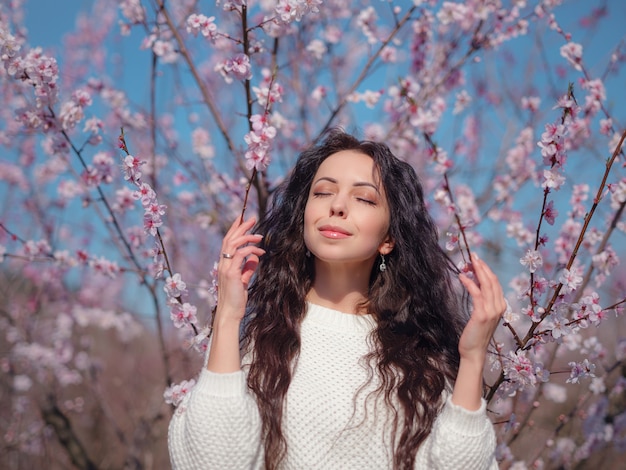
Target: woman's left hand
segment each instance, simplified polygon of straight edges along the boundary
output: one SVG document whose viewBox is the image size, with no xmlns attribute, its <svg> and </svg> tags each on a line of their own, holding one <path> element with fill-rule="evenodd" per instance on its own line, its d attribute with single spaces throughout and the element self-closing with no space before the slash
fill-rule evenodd
<svg viewBox="0 0 626 470">
<path fill-rule="evenodd" d="M 486 264 L 473 253 L 471 259 L 476 281 L 463 274 L 459 276 L 462 283 L 468 291 L 472 299 L 473 307 L 470 319 L 462 333 L 459 343 L 459 352 L 462 359 L 477 363 L 484 363 L 488 346 L 502 315 L 508 307 L 501 286 L 496 276 Z"/>
</svg>

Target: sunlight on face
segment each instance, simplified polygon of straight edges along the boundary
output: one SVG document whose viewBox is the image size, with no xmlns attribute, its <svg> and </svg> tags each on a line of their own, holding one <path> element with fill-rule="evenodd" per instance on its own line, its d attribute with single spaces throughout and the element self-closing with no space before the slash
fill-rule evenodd
<svg viewBox="0 0 626 470">
<path fill-rule="evenodd" d="M 362 152 L 351 150 L 345 150 L 332 155 L 322 162 L 313 179 L 304 215 L 304 236 L 307 247 L 319 261 L 331 263 L 363 263 L 371 269 L 371 265 L 380 253 L 386 254 L 393 248 L 387 237 L 390 217 L 387 200 L 372 158 Z"/>
</svg>

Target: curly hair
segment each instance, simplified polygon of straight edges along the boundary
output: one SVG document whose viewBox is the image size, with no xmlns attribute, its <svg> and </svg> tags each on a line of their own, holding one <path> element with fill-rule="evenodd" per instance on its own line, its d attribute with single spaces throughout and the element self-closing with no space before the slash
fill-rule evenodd
<svg viewBox="0 0 626 470">
<path fill-rule="evenodd" d="M 412 469 L 419 447 L 429 434 L 442 405 L 442 393 L 455 379 L 459 364 L 458 343 L 466 317 L 452 281 L 456 268 L 439 245 L 436 226 L 427 211 L 421 185 L 413 168 L 393 155 L 386 144 L 360 140 L 339 130 L 332 130 L 322 143 L 302 152 L 291 174 L 276 190 L 269 213 L 254 231 L 264 235 L 261 245 L 266 251 L 260 262 L 249 292 L 249 299 L 242 346 L 251 350 L 252 360 L 248 376 L 248 386 L 256 397 L 261 416 L 266 469 L 275 469 L 286 455 L 287 443 L 282 431 L 283 405 L 300 349 L 300 325 L 306 311 L 306 296 L 315 280 L 313 257 L 307 257 L 304 239 L 304 212 L 313 178 L 322 162 L 331 155 L 343 150 L 360 151 L 372 158 L 385 190 L 390 213 L 389 235 L 395 242 L 394 248 L 385 258 L 388 269 L 384 271 L 372 269 L 368 297 L 363 306 L 378 322 L 373 334 L 376 347 L 366 358 L 375 368 L 381 380 L 378 390 L 393 409 L 394 469 Z"/>
</svg>

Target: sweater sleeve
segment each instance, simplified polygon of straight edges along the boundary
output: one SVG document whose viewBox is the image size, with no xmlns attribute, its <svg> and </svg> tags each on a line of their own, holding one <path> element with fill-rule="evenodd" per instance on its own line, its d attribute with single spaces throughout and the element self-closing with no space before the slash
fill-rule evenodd
<svg viewBox="0 0 626 470">
<path fill-rule="evenodd" d="M 485 470 L 498 470 L 498 465 L 495 457 L 496 439 L 492 423 L 486 416 L 486 401 L 482 400 L 481 407 L 475 411 L 470 411 L 453 403 L 450 397 L 448 397 L 442 410 L 435 422 L 427 444 L 427 459 L 429 463 L 427 468 L 442 470 L 452 469 Z"/>
<path fill-rule="evenodd" d="M 252 469 L 260 466 L 262 449 L 260 435 L 260 419 L 257 404 L 248 391 L 244 371 L 225 374 L 212 373 L 204 367 L 195 386 L 179 405 L 169 425 L 168 442 L 171 463 L 173 470 L 221 469 Z"/>
</svg>

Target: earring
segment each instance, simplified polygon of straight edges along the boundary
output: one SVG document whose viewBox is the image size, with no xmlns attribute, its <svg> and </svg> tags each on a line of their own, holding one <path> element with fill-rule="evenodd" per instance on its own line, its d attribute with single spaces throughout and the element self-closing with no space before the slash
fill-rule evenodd
<svg viewBox="0 0 626 470">
<path fill-rule="evenodd" d="M 381 262 L 379 266 L 379 268 L 380 272 L 384 272 L 387 268 L 385 261 L 384 255 L 381 252 Z"/>
<path fill-rule="evenodd" d="M 308 258 L 312 257 L 311 256 L 311 252 L 307 249 L 305 253 L 305 256 Z"/>
</svg>

